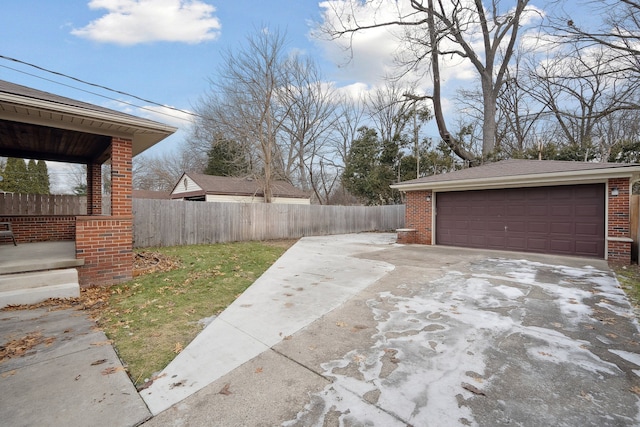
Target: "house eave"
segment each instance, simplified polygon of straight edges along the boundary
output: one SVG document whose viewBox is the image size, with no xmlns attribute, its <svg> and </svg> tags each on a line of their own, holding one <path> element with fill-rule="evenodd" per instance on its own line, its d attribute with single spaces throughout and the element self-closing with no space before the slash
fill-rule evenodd
<svg viewBox="0 0 640 427">
<path fill-rule="evenodd" d="M 0 119 L 37 125 L 46 126 L 107 136 L 133 139 L 133 156 L 139 154 L 177 131 L 175 127 L 125 114 L 110 113 L 106 111 L 92 109 L 7 93 L 0 93 Z"/>
<path fill-rule="evenodd" d="M 437 191 L 460 191 L 505 188 L 581 184 L 600 183 L 612 178 L 629 178 L 631 182 L 640 180 L 640 166 L 634 166 L 627 168 L 601 169 L 581 171 L 559 172 L 543 174 L 533 174 L 513 176 L 494 177 L 490 178 L 457 180 L 433 182 L 400 183 L 391 185 L 391 188 L 404 192 L 428 190 Z"/>
</svg>

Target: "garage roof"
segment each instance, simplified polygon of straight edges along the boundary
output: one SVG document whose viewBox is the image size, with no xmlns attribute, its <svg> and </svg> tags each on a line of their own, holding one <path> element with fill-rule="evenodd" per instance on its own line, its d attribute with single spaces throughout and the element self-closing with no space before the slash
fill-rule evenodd
<svg viewBox="0 0 640 427">
<path fill-rule="evenodd" d="M 633 181 L 640 179 L 640 164 L 610 163 L 511 159 L 460 170 L 402 182 L 390 186 L 401 191 L 436 190 L 443 191 L 536 186 L 603 182 L 609 178 L 617 178 L 628 177 Z"/>
<path fill-rule="evenodd" d="M 104 161 L 106 156 L 105 151 L 109 146 L 111 137 L 121 137 L 133 140 L 133 157 L 175 132 L 177 128 L 117 111 L 0 80 L 0 154 L 5 156 L 74 162 Z"/>
</svg>

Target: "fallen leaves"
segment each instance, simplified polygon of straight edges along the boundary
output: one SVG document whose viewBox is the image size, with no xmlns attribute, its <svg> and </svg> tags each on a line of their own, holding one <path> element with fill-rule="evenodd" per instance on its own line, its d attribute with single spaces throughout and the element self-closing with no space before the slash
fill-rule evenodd
<svg viewBox="0 0 640 427">
<path fill-rule="evenodd" d="M 183 350 L 183 345 L 181 343 L 177 342 L 176 342 L 174 346 L 173 352 L 176 354 L 178 354 L 182 352 Z"/>
<path fill-rule="evenodd" d="M 136 277 L 145 274 L 170 271 L 181 267 L 181 262 L 176 258 L 156 252 L 142 251 L 137 253 L 133 254 L 133 276 Z"/>
<path fill-rule="evenodd" d="M 86 287 L 81 289 L 80 296 L 76 298 L 51 298 L 35 304 L 15 305 L 10 305 L 1 309 L 0 311 L 13 311 L 30 310 L 42 308 L 48 308 L 52 311 L 62 310 L 72 308 L 80 310 L 96 310 L 102 307 L 107 303 L 112 291 L 110 287 L 102 286 Z"/>
<path fill-rule="evenodd" d="M 482 396 L 486 396 L 486 394 L 482 391 L 476 387 L 470 384 L 466 383 L 462 382 L 464 383 L 461 383 L 462 388 L 473 393 L 474 394 Z"/>
<path fill-rule="evenodd" d="M 119 372 L 125 372 L 125 368 L 121 366 L 116 366 L 118 367 L 109 367 L 100 372 L 104 376 L 113 374 Z"/>
<path fill-rule="evenodd" d="M 91 363 L 91 366 L 94 366 L 102 364 L 107 362 L 107 359 L 99 359 L 101 360 L 97 360 Z"/>
<path fill-rule="evenodd" d="M 44 337 L 40 331 L 33 331 L 20 338 L 12 340 L 0 346 L 0 363 L 11 358 L 21 357 L 39 344 L 43 344 L 49 346 L 57 339 L 54 337 Z"/>
<path fill-rule="evenodd" d="M 231 395 L 232 393 L 230 390 L 230 383 L 226 383 L 223 387 L 218 393 L 224 395 Z"/>
</svg>

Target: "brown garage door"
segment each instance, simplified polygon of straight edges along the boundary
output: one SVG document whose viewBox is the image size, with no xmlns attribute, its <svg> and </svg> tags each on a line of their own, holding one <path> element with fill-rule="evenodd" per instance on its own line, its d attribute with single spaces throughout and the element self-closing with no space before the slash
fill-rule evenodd
<svg viewBox="0 0 640 427">
<path fill-rule="evenodd" d="M 605 184 L 582 185 L 488 190 L 436 193 L 436 243 L 441 245 L 574 255 L 604 258 L 605 242 Z"/>
</svg>

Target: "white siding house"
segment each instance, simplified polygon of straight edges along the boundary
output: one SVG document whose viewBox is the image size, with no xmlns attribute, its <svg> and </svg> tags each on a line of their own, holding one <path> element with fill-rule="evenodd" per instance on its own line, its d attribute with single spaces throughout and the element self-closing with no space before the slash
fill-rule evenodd
<svg viewBox="0 0 640 427">
<path fill-rule="evenodd" d="M 185 200 L 215 202 L 248 203 L 264 203 L 263 187 L 260 181 L 252 178 L 225 177 L 191 173 L 184 173 L 174 187 L 171 193 L 171 198 Z M 275 181 L 272 185 L 272 203 L 293 204 L 310 204 L 310 195 L 296 188 L 286 181 Z"/>
</svg>

